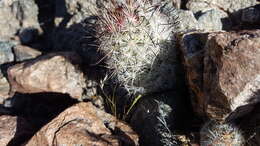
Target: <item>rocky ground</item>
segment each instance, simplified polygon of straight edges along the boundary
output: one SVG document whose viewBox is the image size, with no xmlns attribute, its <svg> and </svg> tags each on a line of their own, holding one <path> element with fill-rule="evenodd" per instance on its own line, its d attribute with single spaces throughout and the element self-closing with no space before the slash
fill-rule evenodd
<svg viewBox="0 0 260 146">
<path fill-rule="evenodd" d="M 171 14 L 179 20 L 175 29 L 171 50 L 176 58 L 169 66 L 173 68 L 171 74 L 160 74 L 155 80 L 164 80 L 163 83 L 169 85 L 166 89 L 141 95 L 134 99 L 128 96 L 120 89 L 115 90 L 115 85 L 110 82 L 104 83 L 108 69 L 103 59 L 105 55 L 97 49 L 97 38 L 92 37 L 96 31 L 92 24 L 97 19 L 93 16 L 92 9 L 98 9 L 101 0 L 0 0 L 0 7 L 0 145 L 7 146 L 27 145 L 31 146 L 42 145 L 50 146 L 71 145 L 97 146 L 110 145 L 130 146 L 139 145 L 148 146 L 152 145 L 161 146 L 184 145 L 182 146 L 233 145 L 238 146 L 242 145 L 255 146 L 260 145 L 260 113 L 259 109 L 260 93 L 260 0 L 168 0 L 170 3 L 164 7 L 176 8 Z M 153 0 L 157 3 L 165 0 Z"/>
</svg>

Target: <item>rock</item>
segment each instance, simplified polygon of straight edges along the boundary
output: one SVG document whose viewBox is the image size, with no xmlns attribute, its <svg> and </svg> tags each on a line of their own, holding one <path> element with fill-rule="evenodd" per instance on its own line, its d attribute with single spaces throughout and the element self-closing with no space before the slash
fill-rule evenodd
<svg viewBox="0 0 260 146">
<path fill-rule="evenodd" d="M 14 61 L 14 56 L 12 52 L 12 48 L 14 45 L 13 43 L 5 41 L 0 41 L 0 65 L 5 63 L 9 63 L 13 61 Z"/>
<path fill-rule="evenodd" d="M 197 97 L 197 96 L 201 97 L 204 95 L 203 90 L 203 67 L 204 51 L 204 47 L 206 42 L 208 38 L 208 33 L 202 32 L 194 32 L 179 34 L 180 35 L 176 38 L 179 38 L 178 42 L 180 43 L 180 48 L 182 52 L 183 58 L 183 64 L 185 68 L 186 72 L 186 78 L 191 92 L 190 96 L 193 108 L 193 109 L 197 114 L 201 115 L 205 114 L 204 113 L 202 105 L 203 101 L 202 99 Z"/>
<path fill-rule="evenodd" d="M 2 0 L 4 1 L 0 1 L 0 21 L 1 19 L 0 26 L 1 28 L 0 33 L 0 37 L 7 37 L 7 38 L 11 37 L 17 33 L 20 29 L 25 28 L 32 27 L 37 29 L 40 30 L 40 26 L 39 25 L 37 16 L 38 14 L 38 8 L 34 1 L 35 0 L 18 0 L 20 1 L 14 0 Z"/>
<path fill-rule="evenodd" d="M 83 0 L 56 0 L 55 11 L 55 18 L 54 18 L 56 29 L 55 28 L 52 34 L 53 38 L 54 49 L 57 50 L 63 49 L 70 50 L 80 50 L 80 51 L 84 50 L 88 50 L 89 46 L 82 46 L 82 44 L 93 44 L 93 39 L 91 39 L 95 33 L 95 32 L 92 31 L 94 27 L 89 27 L 87 24 L 88 22 L 95 23 L 97 17 L 93 17 L 97 8 L 97 4 L 96 0 L 91 0 L 87 1 Z M 89 37 L 91 37 L 90 39 L 89 41 Z"/>
<path fill-rule="evenodd" d="M 24 28 L 20 30 L 18 36 L 19 34 L 20 41 L 21 39 L 22 44 L 28 44 L 35 40 L 36 40 L 36 39 L 38 35 L 38 30 L 34 28 L 30 28 L 30 27 L 28 28 Z"/>
<path fill-rule="evenodd" d="M 201 29 L 209 31 L 215 31 L 222 30 L 225 26 L 225 29 L 227 29 L 231 27 L 231 20 L 225 20 L 228 16 L 226 13 L 217 9 L 213 9 L 206 11 L 199 16 L 198 19 L 199 24 Z"/>
<path fill-rule="evenodd" d="M 4 100 L 8 98 L 9 96 L 10 86 L 6 78 L 0 75 L 0 104 L 3 104 Z"/>
<path fill-rule="evenodd" d="M 21 117 L 17 117 L 5 115 L 1 115 L 0 118 L 0 130 L 1 128 L 0 135 L 0 144 L 4 146 L 9 145 L 16 145 L 24 140 L 24 138 L 31 135 L 32 134 L 32 130 L 30 126 L 29 125 L 27 120 Z M 17 137 L 20 137 L 18 140 Z"/>
<path fill-rule="evenodd" d="M 90 0 L 86 2 L 87 1 L 81 0 L 56 0 L 56 15 L 54 16 L 58 16 L 55 19 L 55 23 L 57 26 L 62 24 L 61 22 L 67 21 L 66 19 L 70 20 L 65 24 L 67 28 L 73 24 L 76 24 L 81 22 L 82 21 L 87 17 L 93 15 L 94 11 L 97 7 L 96 0 Z"/>
<path fill-rule="evenodd" d="M 36 58 L 36 57 L 41 55 L 41 52 L 32 48 L 31 48 L 27 46 L 19 45 L 17 45 L 13 47 L 13 51 L 15 56 L 15 61 L 22 61 L 30 59 Z"/>
<path fill-rule="evenodd" d="M 12 51 L 12 48 L 14 45 L 15 44 L 9 41 L 0 41 L 0 66 L 3 64 L 13 62 L 14 60 L 14 55 Z M 3 70 L 2 67 L 1 66 L 0 72 L 0 104 L 2 104 L 5 99 L 9 97 L 8 92 L 9 94 L 9 88 L 10 90 L 9 84 L 6 78 L 4 77 L 3 72 L 4 68 Z"/>
<path fill-rule="evenodd" d="M 260 42 L 260 31 L 255 31 L 244 31 L 236 33 L 234 32 L 225 32 L 217 34 L 207 41 L 205 48 L 204 69 L 203 80 L 204 87 L 206 111 L 209 114 L 214 117 L 220 117 L 222 118 L 231 111 L 233 111 L 237 108 L 248 104 L 252 104 L 260 100 L 251 98 L 254 93 L 255 92 L 260 89 Z"/>
<path fill-rule="evenodd" d="M 16 131 L 17 117 L 8 116 L 4 115 L 0 116 L 0 136 L 1 134 L 0 139 L 1 146 L 2 145 L 7 145 L 12 138 L 14 137 Z"/>
<path fill-rule="evenodd" d="M 11 87 L 12 93 L 16 92 L 25 93 L 53 92 L 61 93 L 65 93 L 69 94 L 72 98 L 81 98 L 83 92 L 83 88 L 86 87 L 85 83 L 85 79 L 82 72 L 78 70 L 78 66 L 81 62 L 80 58 L 77 54 L 68 52 L 62 52 L 58 53 L 53 53 L 38 57 L 38 58 L 21 63 L 13 66 L 8 69 L 8 77 Z"/>
<path fill-rule="evenodd" d="M 192 12 L 193 11 L 183 10 L 176 10 L 177 14 L 177 15 L 179 18 L 180 23 L 179 26 L 178 31 L 184 31 L 195 30 L 200 29 L 199 23 L 198 22 L 194 16 Z"/>
<path fill-rule="evenodd" d="M 195 111 L 201 115 L 204 116 L 215 119 L 223 119 L 238 108 L 245 105 L 255 103 L 259 101 L 259 99 L 252 99 L 252 95 L 260 88 L 260 75 L 259 77 L 260 69 L 260 52 L 259 48 L 260 32 L 258 29 L 253 31 L 229 32 L 221 32 L 208 34 L 196 34 L 196 33 L 184 35 L 181 42 L 182 46 L 181 49 L 184 55 L 184 62 L 187 72 L 187 78 L 191 89 L 193 106 Z M 247 111 L 242 114 L 248 113 Z M 193 36 L 199 36 L 197 38 Z"/>
<path fill-rule="evenodd" d="M 236 12 L 237 11 L 248 7 L 253 6 L 259 3 L 257 0 L 235 0 L 237 1 L 229 0 L 206 0 L 208 1 L 202 0 L 189 0 L 187 4 L 186 3 L 186 7 L 194 13 L 201 12 L 199 11 L 204 12 L 213 8 L 214 8 L 230 13 Z"/>
<path fill-rule="evenodd" d="M 248 24 L 252 24 L 259 25 L 260 23 L 260 5 L 255 5 L 257 6 L 247 8 L 242 10 L 242 14 L 241 19 L 242 23 Z"/>
<path fill-rule="evenodd" d="M 87 103 L 82 102 L 75 105 L 67 109 L 46 125 L 43 127 L 28 141 L 27 146 L 44 145 L 48 146 L 55 145 L 108 145 L 138 145 L 138 137 L 135 133 L 130 127 L 119 121 L 114 117 L 98 109 L 89 102 Z"/>
</svg>

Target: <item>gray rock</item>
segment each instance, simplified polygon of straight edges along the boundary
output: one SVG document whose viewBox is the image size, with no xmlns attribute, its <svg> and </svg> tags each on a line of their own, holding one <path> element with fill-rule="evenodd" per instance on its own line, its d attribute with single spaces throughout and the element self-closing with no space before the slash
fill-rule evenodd
<svg viewBox="0 0 260 146">
<path fill-rule="evenodd" d="M 231 22 L 230 20 L 227 22 L 223 20 L 229 16 L 226 13 L 220 10 L 216 9 L 212 9 L 205 12 L 200 16 L 199 15 L 198 20 L 200 27 L 204 30 L 211 31 L 215 31 L 222 30 L 225 25 L 225 28 L 229 28 L 231 26 Z"/>
<path fill-rule="evenodd" d="M 70 27 L 71 25 L 76 24 L 82 22 L 85 18 L 94 14 L 97 6 L 96 4 L 96 0 L 87 0 L 89 1 L 81 0 L 56 0 L 56 11 L 55 17 L 56 15 L 55 21 L 55 25 L 58 26 L 62 24 L 62 22 L 67 21 L 66 26 L 66 27 Z M 68 20 L 65 20 L 66 19 Z"/>
<path fill-rule="evenodd" d="M 14 55 L 12 51 L 12 47 L 16 44 L 14 42 L 6 41 L 0 41 L 0 67 L 3 64 L 13 62 L 14 60 Z M 10 87 L 8 82 L 6 78 L 5 78 L 3 74 L 4 70 L 4 69 L 1 68 L 0 73 L 0 104 L 2 104 L 5 99 L 9 97 L 9 91 Z"/>
<path fill-rule="evenodd" d="M 13 51 L 15 56 L 15 61 L 22 61 L 35 58 L 43 53 L 41 53 L 41 52 L 32 48 L 25 46 L 21 45 L 17 45 L 13 47 Z"/>
<path fill-rule="evenodd" d="M 6 63 L 8 63 L 14 61 L 14 56 L 12 52 L 12 48 L 14 45 L 13 43 L 5 41 L 0 41 L 0 65 Z"/>
<path fill-rule="evenodd" d="M 38 14 L 38 8 L 34 1 L 35 0 L 18 0 L 20 1 L 14 0 L 6 0 L 4 1 L 0 1 L 0 29 L 1 27 L 0 33 L 0 37 L 4 37 L 9 38 L 16 34 L 19 30 L 19 29 L 31 27 L 35 28 L 39 30 L 40 30 L 40 26 L 39 25 L 37 16 Z"/>
<path fill-rule="evenodd" d="M 257 0 L 206 0 L 208 1 L 202 0 L 189 0 L 189 1 L 186 5 L 186 7 L 194 13 L 201 12 L 199 11 L 204 12 L 208 10 L 213 8 L 223 10 L 229 13 L 232 13 L 245 8 L 258 4 Z"/>
<path fill-rule="evenodd" d="M 196 30 L 200 28 L 198 21 L 197 21 L 192 12 L 193 11 L 183 10 L 176 10 L 177 14 L 177 15 L 179 18 L 180 23 L 179 26 L 178 31 L 183 31 Z"/>
<path fill-rule="evenodd" d="M 89 21 L 87 20 L 92 20 L 91 16 L 95 15 L 96 7 L 97 7 L 96 0 L 84 1 L 86 0 L 56 0 L 55 23 L 56 28 L 52 34 L 53 38 L 54 49 L 59 51 L 62 47 L 63 50 L 82 50 L 87 47 L 82 47 L 83 42 L 89 42 L 85 40 L 90 37 L 87 35 L 88 31 L 91 29 L 88 25 L 87 26 L 85 22 L 86 18 L 88 23 Z M 95 33 L 91 33 L 92 35 Z"/>
</svg>

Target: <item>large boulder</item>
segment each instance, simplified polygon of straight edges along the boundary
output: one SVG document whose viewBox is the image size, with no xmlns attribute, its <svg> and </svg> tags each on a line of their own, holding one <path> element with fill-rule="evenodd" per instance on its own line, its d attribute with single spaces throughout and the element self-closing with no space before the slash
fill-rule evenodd
<svg viewBox="0 0 260 146">
<path fill-rule="evenodd" d="M 135 133 L 130 127 L 118 120 L 114 117 L 98 109 L 93 105 L 89 102 L 90 103 L 79 103 L 67 109 L 46 125 L 39 130 L 27 143 L 28 146 L 43 145 L 49 146 L 56 145 L 97 145 L 101 146 L 110 145 L 125 145 L 123 146 L 132 145 L 130 146 L 138 145 L 138 137 Z"/>
<path fill-rule="evenodd" d="M 188 81 L 191 91 L 194 110 L 201 115 L 216 119 L 223 119 L 233 111 L 242 106 L 255 103 L 260 100 L 256 98 L 253 98 L 253 94 L 260 89 L 260 42 L 260 30 L 255 30 L 253 31 L 227 32 L 209 33 L 193 33 L 182 36 L 181 43 L 181 47 L 184 57 L 184 64 L 186 67 Z M 246 110 L 240 114 L 244 114 L 250 111 L 250 107 L 247 112 Z"/>
<path fill-rule="evenodd" d="M 12 90 L 11 94 L 15 92 L 26 93 L 54 92 L 59 93 L 68 93 L 71 97 L 79 99 L 83 93 L 83 88 L 86 88 L 85 79 L 83 73 L 79 70 L 79 66 L 81 61 L 79 56 L 77 54 L 68 52 L 61 52 L 59 53 L 53 53 L 42 56 L 35 59 L 26 61 L 22 63 L 14 65 L 8 69 L 8 78 L 11 86 L 11 90 Z"/>
</svg>

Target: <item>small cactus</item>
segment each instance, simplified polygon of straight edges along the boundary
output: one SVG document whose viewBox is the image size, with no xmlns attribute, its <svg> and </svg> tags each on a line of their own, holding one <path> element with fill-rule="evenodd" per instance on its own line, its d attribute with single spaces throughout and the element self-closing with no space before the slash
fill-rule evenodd
<svg viewBox="0 0 260 146">
<path fill-rule="evenodd" d="M 113 71 L 111 75 L 113 82 L 124 87 L 130 94 L 153 92 L 167 88 L 171 88 L 174 80 L 170 77 L 174 76 L 174 69 L 173 65 L 175 60 L 175 53 L 173 53 L 173 45 L 172 40 L 174 29 L 177 23 L 174 15 L 170 16 L 166 12 L 173 12 L 169 9 L 165 10 L 165 4 L 161 2 L 155 3 L 145 0 L 136 0 L 116 1 L 112 0 L 104 4 L 99 13 L 99 19 L 100 21 L 98 30 L 100 35 L 100 40 L 101 44 L 99 48 L 102 51 L 106 52 L 108 59 L 109 57 L 108 67 Z"/>
<path fill-rule="evenodd" d="M 202 128 L 200 132 L 200 142 L 201 146 L 243 146 L 245 142 L 244 138 L 241 132 L 238 128 L 231 124 L 227 123 L 223 123 L 214 121 L 209 121 L 211 122 L 207 122 Z"/>
</svg>

